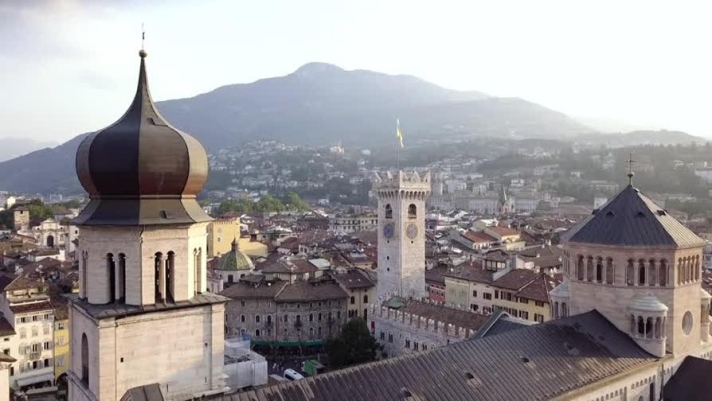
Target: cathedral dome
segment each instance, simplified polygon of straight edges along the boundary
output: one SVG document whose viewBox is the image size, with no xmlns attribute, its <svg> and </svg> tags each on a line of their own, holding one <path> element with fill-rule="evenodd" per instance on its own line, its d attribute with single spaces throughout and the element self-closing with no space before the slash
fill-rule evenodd
<svg viewBox="0 0 712 401">
<path fill-rule="evenodd" d="M 137 89 L 133 100 L 127 111 L 118 121 L 106 128 L 89 135 L 80 143 L 76 156 L 76 171 L 81 184 L 89 194 L 91 202 L 73 223 L 81 225 L 93 225 L 108 224 L 119 225 L 185 223 L 211 220 L 195 202 L 195 197 L 202 189 L 207 179 L 208 165 L 206 151 L 196 139 L 172 126 L 160 115 L 151 98 L 147 79 L 145 63 L 146 52 L 142 51 Z"/>
<path fill-rule="evenodd" d="M 567 232 L 562 238 L 563 242 L 604 245 L 644 247 L 667 247 L 671 248 L 704 246 L 705 242 L 666 211 L 631 185 L 629 185 L 599 209 L 594 210 L 592 215 Z"/>
<path fill-rule="evenodd" d="M 226 271 L 250 271 L 254 270 L 254 264 L 248 256 L 239 250 L 239 245 L 236 239 L 232 242 L 232 247 L 231 251 L 221 257 L 215 270 Z"/>
<path fill-rule="evenodd" d="M 666 312 L 669 308 L 654 296 L 649 294 L 638 298 L 634 299 L 629 309 L 641 312 Z"/>
</svg>

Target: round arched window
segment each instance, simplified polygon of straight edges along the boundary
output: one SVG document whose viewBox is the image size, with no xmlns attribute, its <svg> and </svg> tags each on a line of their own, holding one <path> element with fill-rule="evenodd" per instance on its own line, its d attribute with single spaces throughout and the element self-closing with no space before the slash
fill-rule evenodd
<svg viewBox="0 0 712 401">
<path fill-rule="evenodd" d="M 684 334 L 689 335 L 692 330 L 693 324 L 693 317 L 692 312 L 688 311 L 684 314 L 682 322 L 682 327 Z"/>
</svg>

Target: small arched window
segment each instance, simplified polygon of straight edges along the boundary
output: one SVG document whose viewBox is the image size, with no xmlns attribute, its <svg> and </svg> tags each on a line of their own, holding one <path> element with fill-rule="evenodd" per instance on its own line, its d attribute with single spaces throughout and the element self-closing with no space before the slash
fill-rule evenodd
<svg viewBox="0 0 712 401">
<path fill-rule="evenodd" d="M 567 304 L 564 302 L 562 302 L 561 307 L 561 312 L 562 316 L 560 317 L 567 317 L 568 315 Z"/>
<path fill-rule="evenodd" d="M 393 212 L 392 208 L 390 204 L 386 204 L 385 207 L 385 218 L 388 219 L 392 219 L 393 217 Z"/>
<path fill-rule="evenodd" d="M 668 270 L 667 263 L 665 259 L 662 259 L 660 262 L 658 270 L 659 270 L 659 282 L 660 286 L 666 286 L 667 284 L 667 280 Z"/>
<path fill-rule="evenodd" d="M 260 315 L 256 315 L 255 317 L 255 321 L 256 323 L 260 323 L 261 319 L 261 316 Z"/>
<path fill-rule="evenodd" d="M 363 301 L 364 303 L 368 303 L 368 295 L 364 295 L 363 297 Z"/>
<path fill-rule="evenodd" d="M 657 284 L 657 268 L 655 264 L 655 260 L 650 258 L 649 263 L 649 271 L 648 284 L 651 286 L 656 286 Z"/>
<path fill-rule="evenodd" d="M 637 330 L 638 334 L 640 337 L 644 337 L 645 335 L 645 323 L 643 317 L 639 316 L 638 315 L 637 322 Z"/>
<path fill-rule="evenodd" d="M 580 282 L 584 280 L 584 257 L 581 255 L 578 256 L 577 267 L 577 278 Z"/>
<path fill-rule="evenodd" d="M 615 275 L 614 271 L 613 262 L 612 258 L 608 257 L 606 261 L 606 274 L 605 272 L 606 278 L 606 283 L 609 284 L 614 284 Z"/>
<path fill-rule="evenodd" d="M 590 282 L 593 281 L 594 267 L 593 262 L 593 258 L 592 256 L 588 256 L 587 261 L 587 275 L 586 279 Z"/>
<path fill-rule="evenodd" d="M 642 286 L 646 284 L 646 272 L 645 261 L 642 259 L 639 260 L 638 273 L 638 284 Z"/>
<path fill-rule="evenodd" d="M 633 259 L 629 259 L 628 262 L 626 269 L 626 284 L 629 286 L 633 286 L 635 282 L 635 274 L 634 263 Z"/>
<path fill-rule="evenodd" d="M 266 320 L 268 324 L 272 322 L 272 320 L 271 315 L 267 315 Z"/>
<path fill-rule="evenodd" d="M 247 320 L 246 319 L 245 315 L 241 315 L 240 321 L 243 323 Z"/>
<path fill-rule="evenodd" d="M 409 218 L 413 219 L 417 217 L 417 208 L 415 204 L 410 204 L 408 208 L 408 218 Z"/>
<path fill-rule="evenodd" d="M 255 331 L 255 337 L 260 337 L 260 331 L 261 330 L 257 329 Z"/>
<path fill-rule="evenodd" d="M 88 343 L 87 336 L 83 332 L 81 340 L 81 379 L 85 386 L 89 387 L 89 362 L 88 347 Z"/>
<path fill-rule="evenodd" d="M 597 259 L 595 275 L 596 273 L 596 282 L 601 283 L 603 282 L 603 259 L 600 257 Z"/>
</svg>

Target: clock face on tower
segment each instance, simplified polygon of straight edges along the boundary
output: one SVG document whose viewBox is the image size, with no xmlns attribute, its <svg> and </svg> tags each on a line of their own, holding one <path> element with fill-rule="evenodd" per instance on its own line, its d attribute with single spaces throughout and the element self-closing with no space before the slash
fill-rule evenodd
<svg viewBox="0 0 712 401">
<path fill-rule="evenodd" d="M 394 233 L 394 227 L 393 223 L 388 223 L 384 225 L 383 230 L 384 237 L 388 238 L 389 239 L 393 237 Z"/>
<path fill-rule="evenodd" d="M 411 239 L 411 240 L 416 238 L 418 234 L 418 230 L 417 226 L 413 223 L 412 223 L 407 226 L 406 233 L 409 239 Z"/>
</svg>

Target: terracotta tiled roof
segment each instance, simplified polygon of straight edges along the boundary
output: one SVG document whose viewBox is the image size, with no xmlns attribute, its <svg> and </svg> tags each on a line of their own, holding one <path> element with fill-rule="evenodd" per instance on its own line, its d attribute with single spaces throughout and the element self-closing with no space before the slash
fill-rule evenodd
<svg viewBox="0 0 712 401">
<path fill-rule="evenodd" d="M 488 284 L 493 282 L 493 273 L 488 270 L 484 270 L 478 262 L 474 262 L 471 265 L 466 263 L 458 266 L 449 268 L 446 272 L 443 273 L 443 277 L 449 277 L 469 281 Z"/>
<path fill-rule="evenodd" d="M 272 262 L 268 261 L 255 267 L 256 270 L 260 270 L 263 274 L 282 273 L 289 273 L 298 274 L 314 272 L 318 271 L 318 268 L 308 262 L 308 260 L 296 258 L 291 260 L 280 259 Z"/>
<path fill-rule="evenodd" d="M 493 285 L 497 287 L 512 290 L 519 290 L 541 275 L 533 270 L 525 269 L 513 269 L 496 280 Z"/>
<path fill-rule="evenodd" d="M 12 291 L 28 289 L 40 287 L 44 286 L 44 284 L 38 280 L 29 277 L 24 275 L 18 277 L 11 283 L 5 287 L 5 291 Z"/>
<path fill-rule="evenodd" d="M 276 298 L 278 302 L 302 302 L 326 300 L 343 299 L 348 298 L 348 294 L 335 282 L 331 282 L 315 284 L 305 281 L 301 281 L 287 286 L 278 294 Z"/>
<path fill-rule="evenodd" d="M 446 323 L 476 331 L 486 324 L 489 319 L 489 316 L 468 311 L 448 307 L 441 305 L 414 300 L 408 300 L 401 298 L 396 299 L 406 305 L 397 309 L 401 312 L 409 313 Z M 384 304 L 391 302 L 387 301 Z"/>
<path fill-rule="evenodd" d="M 346 288 L 351 289 L 368 288 L 376 286 L 360 269 L 352 269 L 346 273 L 340 274 L 334 274 L 333 277 Z"/>
<path fill-rule="evenodd" d="M 462 236 L 474 243 L 487 243 L 496 242 L 497 239 L 483 232 L 477 232 L 469 230 Z"/>
<path fill-rule="evenodd" d="M 10 308 L 14 314 L 26 313 L 42 311 L 47 310 L 51 311 L 54 309 L 52 305 L 49 301 L 45 301 L 41 302 L 29 303 L 24 304 L 14 305 L 10 306 Z"/>
<path fill-rule="evenodd" d="M 488 229 L 497 234 L 501 236 L 509 236 L 520 235 L 519 231 L 506 227 L 494 226 L 490 226 L 492 227 L 488 227 Z"/>
<path fill-rule="evenodd" d="M 257 285 L 240 282 L 234 284 L 221 292 L 220 295 L 234 299 L 274 299 L 277 294 L 282 290 L 287 283 L 286 281 L 277 281 L 275 282 L 264 282 Z"/>
<path fill-rule="evenodd" d="M 435 284 L 444 285 L 445 281 L 443 275 L 447 272 L 449 267 L 446 265 L 439 265 L 430 269 L 426 269 L 425 274 L 425 279 L 426 283 L 431 284 Z"/>
</svg>

